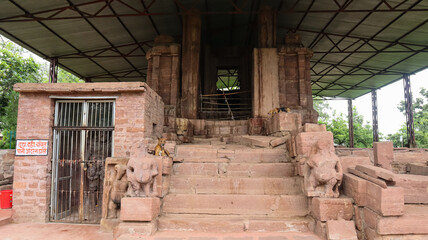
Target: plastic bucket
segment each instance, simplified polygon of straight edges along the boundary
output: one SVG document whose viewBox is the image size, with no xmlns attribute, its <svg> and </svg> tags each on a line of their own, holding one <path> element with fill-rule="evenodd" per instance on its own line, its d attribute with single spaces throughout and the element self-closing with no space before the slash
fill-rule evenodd
<svg viewBox="0 0 428 240">
<path fill-rule="evenodd" d="M 4 209 L 9 208 L 13 207 L 12 206 L 13 190 L 2 190 L 0 196 L 0 208 Z"/>
</svg>

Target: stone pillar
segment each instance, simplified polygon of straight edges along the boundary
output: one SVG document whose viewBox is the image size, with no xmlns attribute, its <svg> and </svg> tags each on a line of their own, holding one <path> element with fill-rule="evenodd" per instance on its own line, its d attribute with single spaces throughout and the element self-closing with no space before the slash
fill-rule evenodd
<svg viewBox="0 0 428 240">
<path fill-rule="evenodd" d="M 304 48 L 301 41 L 301 37 L 299 35 L 291 33 L 286 36 L 285 45 L 279 50 L 279 103 L 280 107 L 290 108 L 294 112 L 301 112 L 302 116 L 303 124 L 308 123 L 316 123 L 318 118 L 318 113 L 313 108 L 312 90 L 311 86 L 310 71 L 310 58 L 312 57 L 312 53 L 308 48 Z"/>
<path fill-rule="evenodd" d="M 260 48 L 254 49 L 253 58 L 253 107 L 253 117 L 267 117 L 270 110 L 279 107 L 278 76 L 278 56 L 276 48 Z"/>
<path fill-rule="evenodd" d="M 199 74 L 201 39 L 201 19 L 199 11 L 193 9 L 186 12 L 183 18 L 183 29 L 182 52 L 182 88 L 181 111 L 181 117 L 185 118 L 194 119 L 198 118 L 198 105 L 199 83 L 200 74 Z"/>
<path fill-rule="evenodd" d="M 146 57 L 148 61 L 147 78 L 146 82 L 153 90 L 161 96 L 165 105 L 164 112 L 165 117 L 164 122 L 165 129 L 162 130 L 167 133 L 175 131 L 175 119 L 177 115 L 177 110 L 179 98 L 179 85 L 180 63 L 180 44 L 174 43 L 174 39 L 170 36 L 164 35 L 160 35 L 155 38 L 154 46 L 147 52 Z"/>
<path fill-rule="evenodd" d="M 259 44 L 257 45 L 261 48 L 275 48 L 276 46 L 276 25 L 277 19 L 276 12 L 272 10 L 272 7 L 268 6 L 263 6 L 260 10 L 260 12 L 258 16 L 258 38 Z"/>
<path fill-rule="evenodd" d="M 155 42 L 153 48 L 148 51 L 146 55 L 148 62 L 147 78 L 146 82 L 153 90 L 161 96 L 165 105 L 172 105 L 176 107 L 178 102 L 179 87 L 178 82 L 180 62 L 180 48 L 179 44 L 174 43 L 174 39 L 170 36 L 164 35 L 160 35 L 155 38 Z"/>
</svg>

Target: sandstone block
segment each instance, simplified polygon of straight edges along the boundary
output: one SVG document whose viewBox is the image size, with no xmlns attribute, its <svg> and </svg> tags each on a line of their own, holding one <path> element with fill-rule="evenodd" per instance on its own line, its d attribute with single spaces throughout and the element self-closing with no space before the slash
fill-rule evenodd
<svg viewBox="0 0 428 240">
<path fill-rule="evenodd" d="M 343 175 L 343 188 L 345 195 L 346 195 L 353 198 L 355 202 L 358 206 L 365 206 L 366 204 L 366 183 L 367 181 L 363 179 L 352 174 L 346 173 L 344 174 Z"/>
<path fill-rule="evenodd" d="M 428 204 L 428 176 L 419 175 L 403 174 L 397 174 L 396 181 L 396 186 L 404 188 L 404 203 L 421 204 Z"/>
<path fill-rule="evenodd" d="M 172 174 L 172 165 L 173 163 L 172 158 L 168 157 L 162 157 L 162 174 L 164 175 L 168 175 Z"/>
<path fill-rule="evenodd" d="M 352 156 L 345 156 L 339 157 L 342 167 L 343 172 L 346 173 L 347 173 L 349 168 L 354 168 L 358 165 L 362 165 L 362 164 L 366 165 L 370 165 L 371 164 L 370 159 L 369 157 L 365 157 L 350 155 Z"/>
<path fill-rule="evenodd" d="M 286 143 L 286 142 L 288 138 L 284 137 L 278 137 L 280 138 L 276 138 L 270 141 L 270 146 L 272 147 L 276 147 L 285 143 Z"/>
<path fill-rule="evenodd" d="M 302 132 L 297 135 L 296 140 L 296 146 L 297 154 L 304 155 L 308 156 L 311 150 L 311 149 L 316 142 L 321 139 L 327 139 L 331 140 L 332 148 L 333 146 L 333 134 L 330 132 Z"/>
<path fill-rule="evenodd" d="M 315 230 L 314 232 L 322 239 L 327 239 L 327 229 L 326 224 L 325 222 L 317 221 L 316 222 L 315 226 Z"/>
<path fill-rule="evenodd" d="M 137 197 L 129 198 L 131 197 L 126 197 L 121 199 L 121 208 L 120 219 L 123 221 L 141 221 L 139 222 L 147 221 L 151 221 L 156 218 L 159 214 L 160 210 L 160 202 L 159 198 L 154 198 L 150 197 L 144 198 Z"/>
<path fill-rule="evenodd" d="M 366 184 L 367 207 L 373 210 L 379 214 L 383 216 L 401 216 L 404 212 L 404 192 L 403 188 L 399 187 L 391 187 L 383 188 L 371 182 L 367 181 Z"/>
<path fill-rule="evenodd" d="M 352 199 L 344 197 L 340 198 L 317 198 L 312 198 L 312 213 L 314 217 L 318 220 L 323 221 L 343 219 L 347 220 L 351 220 L 353 216 L 353 212 Z"/>
<path fill-rule="evenodd" d="M 379 167 L 368 165 L 357 165 L 356 168 L 356 170 L 358 170 L 370 176 L 375 178 L 379 178 L 383 179 L 387 181 L 395 181 L 394 178 L 394 173 L 390 171 Z"/>
<path fill-rule="evenodd" d="M 292 113 L 280 112 L 273 117 L 279 117 L 279 130 L 282 131 L 299 132 L 302 126 L 302 117 L 300 113 Z"/>
<path fill-rule="evenodd" d="M 353 221 L 339 220 L 329 220 L 331 221 L 327 221 L 327 239 L 330 240 L 358 240 L 355 228 L 354 223 Z"/>
<path fill-rule="evenodd" d="M 427 165 L 423 163 L 409 163 L 407 166 L 407 170 L 409 174 L 419 175 L 423 175 L 428 176 L 428 165 Z"/>
<path fill-rule="evenodd" d="M 375 230 L 376 232 L 377 227 L 377 223 L 379 218 L 381 218 L 378 213 L 374 212 L 374 211 L 367 207 L 364 207 L 363 210 L 364 222 L 365 226 Z"/>
<path fill-rule="evenodd" d="M 375 166 L 379 166 L 386 169 L 391 170 L 392 170 L 391 164 L 394 159 L 393 148 L 393 143 L 391 142 L 374 142 L 373 145 L 374 158 L 374 162 Z"/>
<path fill-rule="evenodd" d="M 356 205 L 353 206 L 354 210 L 354 216 L 355 216 L 354 220 L 357 230 L 362 231 L 364 230 L 364 222 L 363 224 L 364 218 L 363 220 L 362 213 L 364 208 L 363 207 L 359 207 Z"/>
<path fill-rule="evenodd" d="M 326 125 L 324 124 L 305 123 L 304 128 L 304 132 L 325 132 L 326 130 Z"/>
</svg>

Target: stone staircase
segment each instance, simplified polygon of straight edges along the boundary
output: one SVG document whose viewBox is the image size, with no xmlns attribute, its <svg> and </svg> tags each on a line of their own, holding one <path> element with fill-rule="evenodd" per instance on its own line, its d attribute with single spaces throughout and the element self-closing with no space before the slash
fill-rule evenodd
<svg viewBox="0 0 428 240">
<path fill-rule="evenodd" d="M 169 194 L 164 197 L 161 216 L 158 221 L 158 231 L 231 232 L 307 232 L 313 230 L 313 221 L 308 215 L 308 204 L 307 199 L 302 192 L 302 178 L 295 175 L 295 166 L 287 158 L 285 148 L 256 148 L 236 143 L 224 144 L 215 139 L 206 139 L 198 143 L 176 146 L 176 159 L 181 160 L 173 164 L 173 173 L 171 177 Z"/>
</svg>

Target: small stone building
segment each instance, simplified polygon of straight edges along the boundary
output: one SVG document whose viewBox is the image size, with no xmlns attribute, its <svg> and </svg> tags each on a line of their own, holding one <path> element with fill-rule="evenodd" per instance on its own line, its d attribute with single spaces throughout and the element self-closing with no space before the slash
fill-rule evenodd
<svg viewBox="0 0 428 240">
<path fill-rule="evenodd" d="M 91 216 L 80 216 L 91 222 L 99 221 L 96 216 L 102 212 L 100 208 L 102 179 L 95 179 L 93 183 L 89 183 L 89 169 L 94 166 L 98 172 L 102 170 L 105 157 L 121 156 L 125 157 L 130 155 L 130 149 L 132 145 L 145 139 L 161 136 L 164 118 L 163 113 L 164 105 L 160 97 L 144 83 L 127 83 L 68 84 L 16 84 L 14 89 L 20 93 L 18 119 L 17 137 L 19 145 L 19 140 L 48 140 L 47 155 L 35 156 L 25 152 L 15 157 L 13 216 L 15 222 L 44 222 L 49 221 L 49 217 L 58 218 L 68 215 L 70 219 L 78 219 L 78 204 L 81 197 L 85 201 L 98 201 L 92 209 L 84 209 L 87 213 L 91 212 Z M 50 210 L 51 201 L 59 203 Z M 51 186 L 56 186 L 54 191 Z"/>
</svg>

